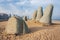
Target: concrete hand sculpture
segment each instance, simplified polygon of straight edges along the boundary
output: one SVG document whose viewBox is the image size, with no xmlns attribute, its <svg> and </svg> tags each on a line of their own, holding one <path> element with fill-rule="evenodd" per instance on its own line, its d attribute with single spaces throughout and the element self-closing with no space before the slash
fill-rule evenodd
<svg viewBox="0 0 60 40">
<path fill-rule="evenodd" d="M 13 16 L 14 17 L 12 17 L 9 19 L 6 27 L 5 30 L 7 34 L 21 34 L 28 33 L 28 29 L 29 30 L 27 26 L 27 25 L 22 18 Z"/>
<path fill-rule="evenodd" d="M 51 20 L 53 8 L 53 5 L 48 5 L 44 11 L 43 13 L 44 13 L 41 19 L 40 20 L 41 23 L 50 24 L 51 24 Z"/>
<path fill-rule="evenodd" d="M 42 7 L 39 7 L 37 11 L 37 14 L 36 21 L 39 21 L 43 15 L 43 12 Z"/>
<path fill-rule="evenodd" d="M 36 10 L 33 15 L 32 18 L 32 20 L 36 20 L 37 12 L 37 10 Z"/>
<path fill-rule="evenodd" d="M 27 16 L 24 16 L 23 19 L 25 21 L 27 21 Z"/>
</svg>

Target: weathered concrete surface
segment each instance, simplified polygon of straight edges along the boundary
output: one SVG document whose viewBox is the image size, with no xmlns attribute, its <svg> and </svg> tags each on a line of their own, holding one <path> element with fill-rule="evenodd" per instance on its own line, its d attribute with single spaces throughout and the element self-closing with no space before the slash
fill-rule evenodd
<svg viewBox="0 0 60 40">
<path fill-rule="evenodd" d="M 36 20 L 37 13 L 37 9 L 35 12 L 34 10 L 34 13 L 32 17 L 32 20 Z"/>
<path fill-rule="evenodd" d="M 24 16 L 23 19 L 25 21 L 27 21 L 27 16 Z"/>
<path fill-rule="evenodd" d="M 39 21 L 41 18 L 43 14 L 43 12 L 42 7 L 39 7 L 37 11 L 37 14 L 36 21 Z"/>
<path fill-rule="evenodd" d="M 23 21 L 23 34 L 29 33 L 30 31 L 25 21 Z"/>
<path fill-rule="evenodd" d="M 41 23 L 50 24 L 51 24 L 52 13 L 53 9 L 53 5 L 48 5 L 44 11 L 44 12 L 43 16 L 40 20 Z"/>
<path fill-rule="evenodd" d="M 17 34 L 22 33 L 23 27 L 23 21 L 21 20 L 19 20 L 15 17 L 11 17 L 8 21 L 6 28 L 6 33 L 9 34 Z"/>
<path fill-rule="evenodd" d="M 7 34 L 21 34 L 28 33 L 28 29 L 29 30 L 27 25 L 23 19 L 17 16 L 15 17 L 16 16 L 12 17 L 9 19 L 5 30 Z"/>
</svg>

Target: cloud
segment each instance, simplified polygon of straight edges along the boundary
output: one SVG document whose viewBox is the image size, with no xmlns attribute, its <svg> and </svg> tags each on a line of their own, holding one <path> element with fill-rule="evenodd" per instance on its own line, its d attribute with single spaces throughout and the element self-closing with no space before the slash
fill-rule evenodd
<svg viewBox="0 0 60 40">
<path fill-rule="evenodd" d="M 59 17 L 60 15 L 59 13 L 60 13 L 59 9 L 60 10 L 59 8 L 60 7 L 59 5 L 60 5 L 60 2 L 59 2 L 60 0 L 0 0 L 0 2 L 1 4 L 0 4 L 0 12 L 8 13 L 8 14 L 11 13 L 11 14 L 16 14 L 19 15 L 19 16 L 26 15 L 27 16 L 27 15 L 31 17 L 31 16 L 34 10 L 36 10 L 39 6 L 42 6 L 44 9 L 48 4 L 53 4 L 54 5 L 54 12 L 53 12 L 53 17 L 57 18 L 56 17 Z M 55 16 L 57 16 L 55 17 Z M 2 2 L 2 3 L 1 3 Z M 59 7 L 58 6 L 59 6 Z"/>
<path fill-rule="evenodd" d="M 6 5 L 8 7 L 8 9 L 5 8 L 4 6 L 0 6 L 0 13 L 7 13 L 7 14 L 12 14 L 13 15 L 13 14 L 18 14 L 18 15 L 21 14 L 20 16 L 22 16 L 23 12 L 21 10 L 17 9 L 17 7 L 10 3 L 8 6 Z M 22 14 L 21 13 L 22 13 Z"/>
<path fill-rule="evenodd" d="M 30 1 L 32 5 L 44 5 L 49 4 L 53 2 L 52 0 L 32 0 Z"/>
<path fill-rule="evenodd" d="M 0 13 L 4 13 L 9 14 L 10 13 L 9 10 L 7 10 L 3 7 L 0 6 Z"/>
<path fill-rule="evenodd" d="M 24 16 L 31 15 L 31 10 L 30 13 L 28 9 L 26 9 L 23 11 L 22 9 L 18 9 L 17 6 L 16 6 L 11 3 L 10 2 L 7 6 L 6 4 L 6 9 L 5 6 L 0 5 L 0 13 L 5 13 L 9 14 L 9 13 L 13 15 L 14 14 L 16 14 L 20 16 L 26 15 Z"/>
<path fill-rule="evenodd" d="M 21 7 L 22 6 L 27 9 L 27 8 L 31 8 L 36 9 L 40 6 L 43 6 L 44 7 L 48 5 L 49 4 L 53 4 L 53 0 L 23 0 L 25 1 L 21 1 L 14 3 L 17 5 L 15 6 L 20 6 Z"/>
<path fill-rule="evenodd" d="M 20 9 L 16 9 L 18 8 L 14 5 L 13 4 L 9 4 L 9 9 L 12 14 L 16 14 L 20 16 L 25 16 L 23 15 L 27 16 L 31 15 L 31 10 L 30 13 L 28 9 L 25 9 L 24 11 Z"/>
<path fill-rule="evenodd" d="M 12 14 L 21 14 L 20 16 L 22 16 L 23 12 L 21 10 L 17 9 L 17 7 L 14 5 L 13 4 L 9 4 L 9 9 L 11 11 Z M 22 14 L 21 14 L 22 13 Z"/>
<path fill-rule="evenodd" d="M 25 1 L 20 2 L 20 1 L 15 4 L 17 5 L 24 5 Z"/>
</svg>

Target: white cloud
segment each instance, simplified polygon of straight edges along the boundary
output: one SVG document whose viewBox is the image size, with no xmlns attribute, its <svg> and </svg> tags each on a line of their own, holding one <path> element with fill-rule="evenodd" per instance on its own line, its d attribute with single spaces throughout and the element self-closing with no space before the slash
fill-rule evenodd
<svg viewBox="0 0 60 40">
<path fill-rule="evenodd" d="M 16 2 L 16 5 L 24 5 L 25 1 L 21 1 L 23 2 Z"/>
<path fill-rule="evenodd" d="M 32 17 L 32 12 L 26 9 L 23 13 L 23 16 L 26 16 L 30 18 Z"/>
<path fill-rule="evenodd" d="M 36 7 L 41 6 L 45 6 L 49 4 L 53 4 L 53 0 L 27 0 L 29 1 L 25 0 L 24 1 L 20 1 L 15 3 L 17 6 L 21 6 L 24 5 L 22 6 L 26 5 L 25 6 L 29 5 L 31 7 Z"/>
<path fill-rule="evenodd" d="M 12 4 L 9 4 L 9 9 L 5 9 L 4 7 L 0 6 L 0 13 L 5 13 L 10 14 L 8 13 L 13 14 L 18 14 L 19 15 L 20 13 L 22 17 L 22 14 L 21 13 L 23 12 L 21 11 L 20 10 L 16 8 L 17 7 Z"/>
<path fill-rule="evenodd" d="M 44 4 L 45 5 L 51 3 L 53 3 L 53 0 L 32 0 L 30 1 L 32 5 L 43 5 Z"/>
<path fill-rule="evenodd" d="M 14 14 L 20 14 L 21 17 L 23 13 L 21 10 L 17 9 L 17 7 L 12 4 L 9 4 L 11 13 Z"/>
<path fill-rule="evenodd" d="M 5 7 L 1 7 L 0 5 L 0 13 L 5 13 L 9 14 L 9 13 L 13 15 L 14 14 L 16 14 L 20 16 L 26 15 L 24 16 L 30 15 L 31 11 L 30 13 L 28 9 L 27 11 L 27 9 L 23 11 L 24 10 L 18 9 L 16 9 L 18 8 L 14 5 L 10 3 L 9 4 L 8 8 L 10 9 L 6 9 Z"/>
<path fill-rule="evenodd" d="M 44 7 L 49 4 L 54 4 L 54 5 L 58 4 L 56 5 L 60 4 L 59 2 L 56 2 L 56 0 L 32 0 L 26 1 L 28 0 L 24 0 L 22 1 L 16 2 L 13 4 L 17 4 L 15 5 L 12 4 L 14 3 L 9 3 L 8 6 L 9 6 L 8 9 L 10 10 L 5 9 L 5 7 L 1 7 L 1 4 L 0 7 L 0 14 L 1 12 L 6 13 L 10 13 L 20 15 L 20 16 L 24 15 L 28 16 L 26 15 L 31 16 L 32 12 L 30 12 L 36 9 L 34 8 L 38 9 L 36 8 L 40 6 Z M 22 9 L 17 9 L 17 7 L 15 6 L 19 6 L 18 7 L 23 5 L 25 9 L 26 6 L 26 9 L 20 10 Z M 57 18 L 58 15 L 59 17 L 60 15 L 56 13 L 59 13 L 60 13 L 60 11 L 54 11 L 55 13 L 53 16 L 56 17 L 54 16 L 55 14 Z M 8 2 L 14 1 L 12 0 L 5 0 Z M 0 0 L 0 2 L 6 1 L 4 0 Z M 60 9 L 56 9 L 56 6 L 54 10 L 60 10 Z M 28 5 L 28 8 L 32 8 L 28 10 L 27 7 Z M 6 5 L 6 7 L 7 7 L 7 6 Z M 58 8 L 58 7 L 57 6 L 57 8 Z M 24 11 L 23 12 L 23 10 L 24 10 Z"/>
<path fill-rule="evenodd" d="M 23 10 L 25 11 L 17 9 L 16 6 L 15 6 L 12 4 L 10 4 L 11 12 L 20 16 L 30 16 L 31 15 L 31 11 L 30 11 L 27 9 Z"/>
<path fill-rule="evenodd" d="M 6 14 L 10 13 L 9 10 L 7 10 L 3 7 L 0 6 L 0 13 L 6 13 Z"/>
</svg>

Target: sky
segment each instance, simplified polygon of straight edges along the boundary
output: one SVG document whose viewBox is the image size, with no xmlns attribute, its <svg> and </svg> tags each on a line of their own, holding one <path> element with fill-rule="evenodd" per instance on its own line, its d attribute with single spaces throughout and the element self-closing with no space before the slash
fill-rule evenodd
<svg viewBox="0 0 60 40">
<path fill-rule="evenodd" d="M 53 12 L 52 18 L 55 19 L 60 19 L 60 0 L 0 0 L 0 13 L 2 13 L 13 14 L 11 15 L 15 14 L 19 16 L 27 16 L 32 17 L 33 12 L 38 9 L 39 6 L 42 6 L 44 10 L 47 6 L 47 5 L 52 4 L 53 4 L 54 7 Z"/>
</svg>

